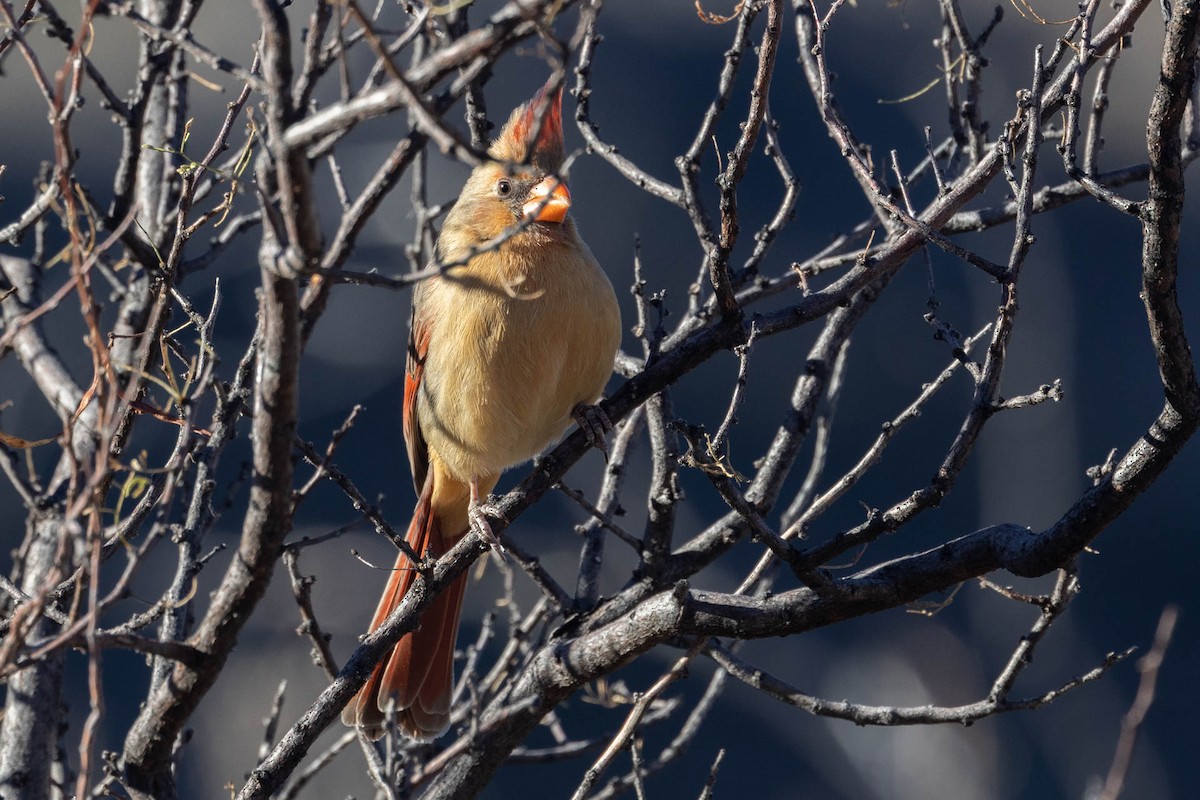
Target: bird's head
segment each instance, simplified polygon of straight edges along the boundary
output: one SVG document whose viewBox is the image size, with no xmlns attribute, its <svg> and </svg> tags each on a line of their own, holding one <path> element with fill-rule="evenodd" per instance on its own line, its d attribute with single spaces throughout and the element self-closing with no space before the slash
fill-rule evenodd
<svg viewBox="0 0 1200 800">
<path fill-rule="evenodd" d="M 450 213 L 443 235 L 460 233 L 482 242 L 497 238 L 507 230 L 523 222 L 530 224 L 530 233 L 537 235 L 554 235 L 554 228 L 570 225 L 567 219 L 571 196 L 566 184 L 557 174 L 564 161 L 561 87 L 552 91 L 549 82 L 530 101 L 515 109 L 488 150 L 489 160 L 475 168 L 454 208 Z"/>
</svg>

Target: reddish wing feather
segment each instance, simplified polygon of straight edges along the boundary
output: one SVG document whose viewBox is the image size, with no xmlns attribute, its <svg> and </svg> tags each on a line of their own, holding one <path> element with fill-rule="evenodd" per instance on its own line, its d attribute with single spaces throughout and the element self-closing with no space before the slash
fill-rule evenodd
<svg viewBox="0 0 1200 800">
<path fill-rule="evenodd" d="M 422 492 L 429 466 L 428 450 L 421 429 L 417 405 L 417 397 L 424 370 L 425 361 L 429 346 L 430 328 L 418 314 L 418 304 L 414 302 L 411 320 L 407 354 L 403 406 L 403 432 L 415 489 L 418 493 Z"/>
</svg>

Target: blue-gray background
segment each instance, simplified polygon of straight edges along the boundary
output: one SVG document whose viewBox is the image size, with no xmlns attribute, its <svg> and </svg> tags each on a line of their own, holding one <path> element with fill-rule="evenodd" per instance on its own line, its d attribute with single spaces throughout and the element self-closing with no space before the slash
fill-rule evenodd
<svg viewBox="0 0 1200 800">
<path fill-rule="evenodd" d="M 866 552 L 864 564 L 927 547 L 985 525 L 1005 521 L 1040 527 L 1056 519 L 1089 483 L 1083 471 L 1139 437 L 1163 403 L 1138 294 L 1140 240 L 1137 223 L 1087 200 L 1033 222 L 1038 243 L 1025 267 L 1018 323 L 1005 378 L 1005 395 L 1021 394 L 1059 377 L 1065 401 L 994 418 L 954 491 L 942 506 Z M 1106 771 L 1139 675 L 1131 661 L 1047 708 L 962 726 L 872 730 L 814 718 L 732 682 L 685 758 L 648 783 L 650 797 L 695 797 L 719 748 L 727 748 L 716 791 L 723 797 L 1032 798 L 1081 797 Z M 1017 696 L 1038 694 L 1096 665 L 1109 651 L 1148 644 L 1163 605 L 1179 604 L 1183 612 L 1130 773 L 1129 798 L 1187 797 L 1197 750 L 1191 731 L 1200 708 L 1197 696 L 1196 479 L 1200 449 L 1194 444 L 1081 561 L 1082 592 L 1017 685 Z M 752 643 L 744 652 L 753 662 L 822 697 L 880 704 L 965 703 L 981 698 L 1035 614 L 970 583 L 935 617 L 893 611 L 801 637 Z M 610 3 L 599 23 L 605 36 L 594 66 L 592 113 L 604 138 L 654 175 L 670 181 L 710 99 L 734 25 L 707 26 L 682 2 Z M 357 402 L 367 410 L 339 450 L 337 461 L 400 527 L 413 500 L 398 426 L 407 294 L 342 286 L 336 292 L 303 361 L 301 435 L 321 443 Z M 934 4 L 865 2 L 840 10 L 826 43 L 837 94 L 850 123 L 882 163 L 893 148 L 908 168 L 924 154 L 924 125 L 938 141 L 948 133 L 941 87 L 900 105 L 878 102 L 907 96 L 940 76 Z M 298 619 L 282 574 L 244 635 L 223 679 L 200 706 L 180 769 L 184 797 L 216 797 L 250 770 L 271 694 L 282 677 L 290 681 L 282 722 L 289 725 L 324 685 L 294 629 Z M 826 475 L 834 478 L 854 463 L 879 430 L 950 358 L 924 321 L 928 276 L 916 259 L 900 275 L 854 335 Z M 583 155 L 572 168 L 573 213 L 633 319 L 629 294 L 634 236 L 639 236 L 648 289 L 666 288 L 669 305 L 680 312 L 701 255 L 685 216 L 624 182 L 598 157 Z M 820 123 L 798 66 L 790 12 L 770 98 L 785 152 L 803 186 L 795 221 L 776 244 L 763 271 L 779 274 L 867 216 L 868 208 Z M 813 529 L 817 541 L 861 520 L 861 503 L 886 508 L 929 479 L 967 407 L 971 385 L 960 374 L 893 444 L 884 462 Z M 350 556 L 351 546 L 380 565 L 391 560 L 388 544 L 363 531 L 304 554 L 302 569 L 317 575 L 316 605 L 339 658 L 348 655 L 385 579 Z M 2 224 L 24 207 L 38 162 L 52 156 L 43 105 L 21 60 L 9 55 L 0 87 L 7 120 L 0 133 Z M 1153 8 L 1142 21 L 1113 79 L 1102 169 L 1144 161 L 1144 121 L 1156 75 L 1162 23 Z M 733 464 L 748 472 L 779 421 L 814 331 L 800 330 L 755 347 L 749 396 L 732 439 Z M 243 246 L 181 287 L 199 307 L 207 307 L 218 275 L 224 299 L 216 340 L 228 376 L 252 329 L 257 278 L 252 232 Z M 1050 47 L 1064 28 L 1039 24 L 1008 9 L 990 44 L 983 105 L 995 131 L 1012 113 L 1014 91 L 1028 83 L 1035 43 Z M 511 531 L 567 584 L 577 561 L 579 510 L 553 495 Z M 981 272 L 933 253 L 941 317 L 968 333 L 991 321 L 1000 292 Z M 89 87 L 74 127 L 81 178 L 106 202 L 120 139 Z M 348 267 L 398 272 L 413 228 L 405 181 L 373 220 Z M 716 428 L 736 373 L 736 359 L 725 354 L 684 380 L 675 394 L 678 415 Z M 3 430 L 30 438 L 52 434 L 55 423 L 11 356 L 0 363 Z M 248 64 L 258 25 L 248 6 L 212 3 L 198 16 L 195 37 L 229 58 Z M 533 44 L 502 58 L 486 91 L 492 119 L 500 119 L 544 82 L 548 71 Z M 105 660 L 109 696 L 102 748 L 117 750 L 146 679 L 140 658 L 112 653 Z M 505 768 L 485 797 L 567 796 L 590 761 Z M 360 187 L 406 127 L 398 115 L 364 124 L 338 152 L 348 187 Z M 98 19 L 93 57 L 120 92 L 133 77 L 134 36 L 125 22 Z M 781 188 L 770 164 L 758 155 L 740 195 L 744 257 L 751 233 L 773 213 Z M 193 151 L 206 149 L 236 83 L 197 67 L 226 90 L 220 95 L 193 83 Z M 352 746 L 316 782 L 311 797 L 370 796 L 360 754 Z M 724 509 L 704 480 L 685 473 L 678 536 L 687 537 Z M 302 510 L 295 535 L 318 534 L 354 519 L 345 499 L 323 487 Z M 500 593 L 493 568 L 467 597 L 461 641 L 471 641 Z M 566 730 L 581 736 L 616 727 L 624 715 L 575 700 L 567 703 Z M 69 306 L 48 325 L 55 344 L 83 379 L 88 362 Z M 1181 297 L 1195 339 L 1199 237 L 1191 225 L 1182 251 Z M 731 589 L 759 552 L 746 542 L 695 585 Z M 755 61 L 749 58 L 716 138 L 722 152 L 732 148 Z M 647 687 L 675 653 L 661 647 L 618 675 L 633 691 Z M 431 199 L 452 200 L 466 171 L 433 156 Z M 630 529 L 638 530 L 648 472 L 639 457 L 624 498 Z M 6 484 L 0 491 L 5 549 L 19 542 L 24 514 Z M 1010 242 L 1002 230 L 960 239 L 997 262 L 1006 259 Z M 164 551 L 139 588 L 151 601 L 169 578 L 172 553 Z M 694 703 L 712 669 L 700 662 L 672 692 Z M 81 657 L 72 656 L 71 702 L 79 722 L 86 704 Z M 603 590 L 620 587 L 631 563 L 614 544 Z M 324 231 L 333 232 L 337 211 L 327 169 L 320 172 Z M 575 487 L 593 487 L 601 461 L 591 454 L 567 479 Z M 210 542 L 235 540 L 241 494 Z M 223 481 L 232 483 L 246 455 L 243 442 L 224 458 Z M 646 732 L 649 757 L 674 733 L 669 722 Z M 1043 149 L 1042 181 L 1062 176 L 1052 144 Z M 963 4 L 975 33 L 991 18 L 993 8 Z M 1074 2 L 1039 3 L 1047 19 L 1068 18 Z M 32 38 L 49 70 L 61 53 L 39 35 Z M 709 193 L 717 159 L 709 149 L 701 183 Z M 201 592 L 214 583 L 228 556 L 217 556 Z M 288 12 L 297 31 L 310 8 L 299 3 Z M 361 81 L 369 64 L 362 52 L 352 66 Z M 147 435 L 139 445 L 160 453 L 162 443 Z M 1195 175 L 1186 219 L 1195 220 Z M 583 146 L 568 124 L 568 148 Z M 1044 592 L 1046 580 L 1017 584 Z"/>
</svg>

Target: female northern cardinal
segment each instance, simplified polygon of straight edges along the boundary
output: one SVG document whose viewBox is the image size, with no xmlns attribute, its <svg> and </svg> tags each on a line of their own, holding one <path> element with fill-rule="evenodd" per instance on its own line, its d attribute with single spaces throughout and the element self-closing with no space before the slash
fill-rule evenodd
<svg viewBox="0 0 1200 800">
<path fill-rule="evenodd" d="M 557 173 L 563 162 L 561 89 L 549 95 L 549 83 L 530 102 L 515 110 L 488 152 L 490 160 L 475 168 L 445 222 L 436 247 L 440 263 L 465 262 L 419 284 L 414 293 L 405 382 L 403 428 L 418 501 L 405 540 L 421 557 L 442 555 L 466 533 L 473 518 L 488 530 L 478 502 L 493 489 L 502 470 L 532 458 L 563 433 L 573 417 L 597 399 L 611 373 L 620 338 L 619 310 L 612 286 L 567 215 L 571 195 Z M 442 592 L 422 615 L 418 629 L 403 636 L 342 713 L 345 724 L 361 726 L 373 740 L 382 736 L 387 708 L 392 704 L 400 730 L 417 740 L 434 738 L 449 727 L 455 641 L 465 585 L 465 574 Z M 400 554 L 370 626 L 373 632 L 402 600 L 416 574 L 407 558 Z"/>
</svg>

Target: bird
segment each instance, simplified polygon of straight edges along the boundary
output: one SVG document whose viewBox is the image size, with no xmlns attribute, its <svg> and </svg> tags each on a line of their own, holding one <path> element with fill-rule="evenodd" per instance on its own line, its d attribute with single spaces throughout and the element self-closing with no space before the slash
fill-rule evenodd
<svg viewBox="0 0 1200 800">
<path fill-rule="evenodd" d="M 560 437 L 573 421 L 579 422 L 592 443 L 602 447 L 607 420 L 595 405 L 612 372 L 621 337 L 619 306 L 610 280 L 580 236 L 569 210 L 573 199 L 563 176 L 562 89 L 552 79 L 528 102 L 515 109 L 469 177 L 445 219 L 435 247 L 435 264 L 446 265 L 414 288 L 403 400 L 403 432 L 418 501 L 405 540 L 420 558 L 439 558 L 467 533 L 472 523 L 490 538 L 486 500 L 504 470 L 531 459 Z M 403 735 L 419 741 L 432 741 L 449 729 L 453 680 L 453 657 L 466 580 L 465 572 L 443 590 L 373 672 L 342 713 L 342 720 L 374 740 L 382 737 L 390 714 Z M 400 552 L 368 629 L 375 631 L 402 600 L 417 575 L 408 557 Z"/>
</svg>

